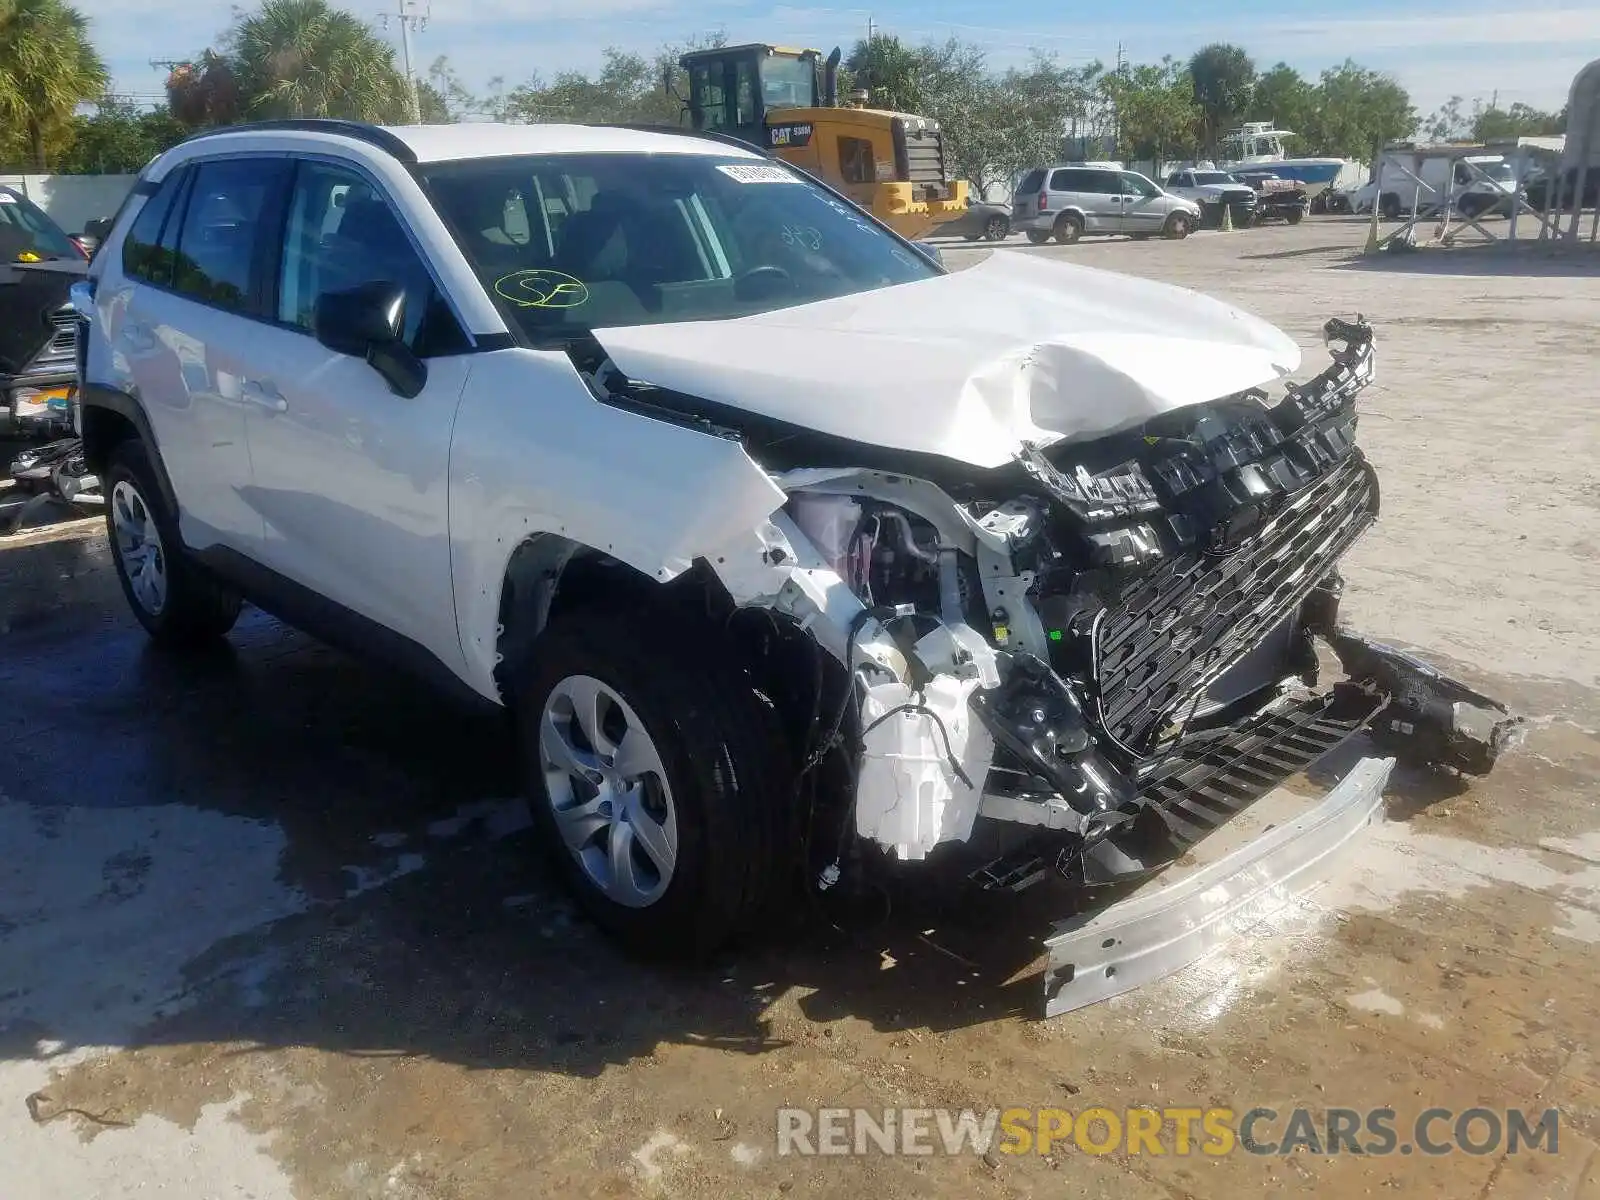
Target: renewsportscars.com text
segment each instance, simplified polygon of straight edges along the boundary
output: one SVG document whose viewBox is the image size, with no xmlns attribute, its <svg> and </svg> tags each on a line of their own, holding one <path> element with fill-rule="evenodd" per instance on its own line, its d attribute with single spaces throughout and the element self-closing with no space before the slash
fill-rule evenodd
<svg viewBox="0 0 1600 1200">
<path fill-rule="evenodd" d="M 1091 1154 L 1168 1155 L 1291 1154 L 1424 1155 L 1558 1152 L 1558 1110 L 1427 1108 L 1406 1117 L 1391 1108 L 1220 1108 L 1182 1107 L 1114 1109 L 1095 1105 L 1084 1109 L 1012 1108 L 981 1111 L 923 1108 L 877 1109 L 778 1109 L 776 1127 L 777 1155 L 1041 1155 L 1072 1151 Z"/>
</svg>

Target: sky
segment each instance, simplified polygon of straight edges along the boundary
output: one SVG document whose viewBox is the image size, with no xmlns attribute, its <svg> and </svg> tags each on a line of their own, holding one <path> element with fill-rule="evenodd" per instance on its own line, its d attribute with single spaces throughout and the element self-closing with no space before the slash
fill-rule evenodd
<svg viewBox="0 0 1600 1200">
<path fill-rule="evenodd" d="M 776 4 L 768 0 L 480 0 L 344 0 L 344 6 L 377 24 L 379 11 L 407 2 L 432 6 L 428 28 L 413 36 L 413 60 L 420 74 L 437 56 L 446 56 L 468 85 L 480 89 L 498 75 L 511 87 L 533 76 L 597 66 L 604 46 L 648 52 L 663 44 L 721 30 L 731 42 L 762 41 L 827 49 L 865 37 L 870 17 L 880 31 L 913 43 L 956 37 L 983 47 L 993 68 L 1024 65 L 1034 49 L 1053 53 L 1062 63 L 1114 62 L 1119 48 L 1135 62 L 1187 56 L 1209 41 L 1242 44 L 1262 71 L 1282 60 L 1312 77 L 1347 58 L 1397 76 L 1424 115 L 1453 95 L 1508 105 L 1518 101 L 1544 109 L 1560 108 L 1577 69 L 1600 56 L 1600 4 L 1575 0 L 1526 0 L 1520 13 L 1470 0 L 1449 6 L 1433 0 L 1234 0 L 1202 5 L 1171 0 L 1142 0 L 1117 17 L 1104 5 L 984 3 L 980 0 L 888 0 L 870 9 Z M 234 15 L 231 0 L 145 0 L 137 8 L 127 0 L 77 0 L 120 94 L 159 100 L 166 71 L 149 60 L 190 58 L 214 42 Z M 398 42 L 395 21 L 384 35 Z"/>
</svg>

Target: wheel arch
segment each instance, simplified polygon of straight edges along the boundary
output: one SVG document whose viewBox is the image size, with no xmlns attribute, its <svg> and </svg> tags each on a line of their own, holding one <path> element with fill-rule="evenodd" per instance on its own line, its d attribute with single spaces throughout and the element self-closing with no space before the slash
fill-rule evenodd
<svg viewBox="0 0 1600 1200">
<path fill-rule="evenodd" d="M 124 391 L 90 383 L 82 389 L 79 419 L 86 463 L 94 473 L 103 477 L 116 447 L 125 441 L 135 438 L 144 444 L 164 502 L 174 514 L 179 512 L 177 497 L 164 465 L 152 426 L 140 403 Z"/>
<path fill-rule="evenodd" d="M 563 613 L 589 606 L 645 608 L 654 603 L 686 612 L 707 611 L 733 604 L 713 573 L 699 565 L 663 581 L 612 554 L 556 532 L 536 532 L 517 543 L 508 557 L 501 577 L 495 633 L 494 681 L 503 701 L 509 701 L 509 687 L 516 665 L 523 661 L 544 629 Z"/>
</svg>

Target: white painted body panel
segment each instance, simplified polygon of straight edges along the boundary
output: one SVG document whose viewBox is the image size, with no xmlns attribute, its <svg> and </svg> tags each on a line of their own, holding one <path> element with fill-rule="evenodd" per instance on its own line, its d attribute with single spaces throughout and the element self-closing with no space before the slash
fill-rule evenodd
<svg viewBox="0 0 1600 1200">
<path fill-rule="evenodd" d="M 685 571 L 694 560 L 755 527 L 784 503 L 785 494 L 736 442 L 604 404 L 594 397 L 564 353 L 512 349 L 474 357 L 456 424 L 448 469 L 451 557 L 467 682 L 485 696 L 498 696 L 493 678 L 500 599 L 506 564 L 519 543 L 537 533 L 555 533 L 610 555 L 663 582 Z"/>
<path fill-rule="evenodd" d="M 263 402 L 249 405 L 246 420 L 254 477 L 243 495 L 261 520 L 256 555 L 265 566 L 422 645 L 452 669 L 460 671 L 460 644 L 455 634 L 449 546 L 448 471 L 451 434 L 471 356 L 429 359 L 427 384 L 417 397 L 395 395 L 376 371 L 360 359 L 333 352 L 308 335 L 288 328 L 260 325 L 243 345 L 249 384 L 268 396 L 281 396 L 282 412 Z"/>
<path fill-rule="evenodd" d="M 260 522 L 239 489 L 249 481 L 250 467 L 242 392 L 244 367 L 237 353 L 241 346 L 235 319 L 175 294 L 148 287 L 120 286 L 99 293 L 100 329 L 104 329 L 116 370 L 115 385 L 140 401 L 148 417 L 174 488 L 183 498 L 179 525 L 186 543 L 199 550 L 220 544 L 242 552 L 260 541 Z"/>
<path fill-rule="evenodd" d="M 667 324 L 598 331 L 597 337 L 628 376 L 854 441 L 945 456 L 988 469 L 1008 463 L 1024 439 L 1041 444 L 1098 437 L 1135 426 L 1157 415 L 1287 377 L 1300 365 L 1300 350 L 1293 340 L 1257 317 L 1186 289 L 1018 254 L 997 253 L 972 269 L 923 281 L 729 321 Z"/>
</svg>

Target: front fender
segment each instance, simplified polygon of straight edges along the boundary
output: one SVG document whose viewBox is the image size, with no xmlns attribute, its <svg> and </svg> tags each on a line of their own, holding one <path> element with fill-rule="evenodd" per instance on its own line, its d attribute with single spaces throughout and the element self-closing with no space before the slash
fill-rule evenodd
<svg viewBox="0 0 1600 1200">
<path fill-rule="evenodd" d="M 452 438 L 449 487 L 451 558 L 457 625 L 470 686 L 488 698 L 499 698 L 494 676 L 501 591 L 510 557 L 527 538 L 551 533 L 616 559 L 663 583 L 767 518 L 785 502 L 784 493 L 734 440 L 608 404 L 597 399 L 564 353 L 516 348 L 479 356 L 473 366 Z"/>
</svg>

